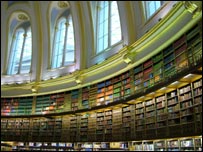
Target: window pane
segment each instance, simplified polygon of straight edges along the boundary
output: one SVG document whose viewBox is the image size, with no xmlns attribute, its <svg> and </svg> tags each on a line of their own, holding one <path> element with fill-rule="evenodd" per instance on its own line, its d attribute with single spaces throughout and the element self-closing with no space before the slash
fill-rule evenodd
<svg viewBox="0 0 203 152">
<path fill-rule="evenodd" d="M 74 35 L 74 31 L 73 26 L 72 19 L 70 16 L 68 25 L 67 29 L 68 27 L 67 34 L 67 38 L 66 47 L 65 58 L 64 65 L 68 65 L 71 61 L 71 63 L 74 62 L 75 57 L 74 54 L 75 54 L 74 52 L 75 48 Z"/>
<path fill-rule="evenodd" d="M 73 63 L 74 59 L 73 61 L 74 57 L 74 50 L 66 50 L 66 60 L 64 64 L 65 65 L 67 65 Z"/>
<path fill-rule="evenodd" d="M 20 30 L 17 30 L 15 34 L 15 36 L 12 41 L 14 42 L 12 42 L 13 46 L 12 45 L 11 49 L 12 47 L 9 61 L 8 71 L 8 74 L 17 74 L 18 72 L 20 59 L 23 43 L 24 35 L 23 37 L 24 32 L 21 28 Z"/>
<path fill-rule="evenodd" d="M 25 40 L 25 44 L 23 54 L 23 56 L 21 68 L 21 73 L 29 73 L 31 64 L 32 48 L 32 38 L 31 31 L 30 29 L 27 33 L 26 39 Z"/>
<path fill-rule="evenodd" d="M 98 32 L 97 37 L 97 53 L 101 52 L 102 51 L 107 48 L 108 48 L 108 34 L 109 30 L 108 32 L 109 26 L 108 28 L 109 23 L 108 19 L 109 15 L 109 2 L 107 1 L 101 1 L 99 6 L 99 9 L 97 11 L 97 16 L 98 18 L 97 23 L 98 21 L 97 26 L 98 29 L 97 34 Z"/>
<path fill-rule="evenodd" d="M 108 35 L 108 20 L 104 20 L 103 27 L 103 29 L 104 33 L 102 34 L 107 35 Z"/>
<path fill-rule="evenodd" d="M 104 41 L 103 37 L 99 39 L 99 51 L 102 51 L 104 48 Z"/>
<path fill-rule="evenodd" d="M 97 18 L 98 16 L 97 25 L 97 53 L 98 53 L 109 47 L 114 44 L 120 41 L 121 39 L 121 31 L 120 20 L 117 3 L 116 1 L 101 1 L 99 7 L 99 8 L 97 11 Z"/>
<path fill-rule="evenodd" d="M 111 45 L 112 45 L 120 41 L 121 39 L 121 30 L 120 21 L 118 9 L 116 0 L 115 2 L 114 0 L 111 4 Z"/>
<path fill-rule="evenodd" d="M 104 35 L 103 41 L 104 45 L 103 43 L 103 49 L 104 49 L 108 48 L 108 34 L 106 34 L 107 35 Z"/>
<path fill-rule="evenodd" d="M 146 1 L 144 2 L 146 14 L 147 19 L 155 13 L 158 8 L 159 10 L 159 8 L 161 5 L 161 1 Z"/>
<path fill-rule="evenodd" d="M 63 54 L 59 54 L 58 56 L 57 54 L 57 60 L 56 67 L 60 67 L 62 64 L 62 58 Z"/>
<path fill-rule="evenodd" d="M 65 24 L 66 20 L 65 19 L 61 19 L 58 23 L 57 27 L 58 27 L 55 33 L 55 41 L 54 46 L 53 59 L 52 68 L 57 68 L 61 66 L 62 66 L 62 59 L 64 46 L 65 38 L 66 27 Z"/>
</svg>

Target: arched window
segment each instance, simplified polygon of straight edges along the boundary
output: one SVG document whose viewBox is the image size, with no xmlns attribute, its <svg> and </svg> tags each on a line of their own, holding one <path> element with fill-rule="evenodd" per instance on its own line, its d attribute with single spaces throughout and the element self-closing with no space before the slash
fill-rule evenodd
<svg viewBox="0 0 203 152">
<path fill-rule="evenodd" d="M 120 41 L 121 41 L 121 30 L 120 21 L 117 3 L 116 1 L 99 1 L 97 7 L 97 25 L 96 23 L 97 29 L 96 36 L 97 42 L 96 47 L 97 45 L 96 53 L 99 53 L 104 50 L 110 47 Z"/>
<path fill-rule="evenodd" d="M 53 47 L 52 60 L 52 68 L 57 68 L 69 65 L 75 62 L 75 47 L 74 36 L 74 32 L 72 18 L 70 15 L 68 17 L 64 17 L 64 16 L 58 19 L 55 30 Z"/>
<path fill-rule="evenodd" d="M 29 73 L 30 71 L 31 64 L 32 48 L 32 34 L 30 26 L 20 26 L 20 27 L 16 29 L 15 33 L 13 35 L 11 46 L 11 52 L 10 50 L 8 69 L 7 74 L 9 75 L 18 74 L 22 74 Z"/>
<path fill-rule="evenodd" d="M 161 6 L 164 2 L 165 1 L 143 1 L 144 8 L 146 17 L 146 19 L 149 19 Z"/>
</svg>

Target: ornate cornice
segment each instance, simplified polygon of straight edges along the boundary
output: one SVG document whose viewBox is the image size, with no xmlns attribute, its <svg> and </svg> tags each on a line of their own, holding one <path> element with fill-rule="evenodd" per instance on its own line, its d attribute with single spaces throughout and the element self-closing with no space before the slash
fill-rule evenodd
<svg viewBox="0 0 203 152">
<path fill-rule="evenodd" d="M 197 16 L 197 14 L 199 14 L 202 9 L 202 1 L 184 1 L 184 5 L 185 9 L 193 15 L 193 18 Z"/>
<path fill-rule="evenodd" d="M 60 1 L 57 3 L 59 8 L 68 8 L 69 6 L 68 2 L 62 1 Z"/>
<path fill-rule="evenodd" d="M 26 21 L 29 20 L 28 16 L 27 16 L 24 14 L 20 13 L 19 15 L 18 13 L 18 20 L 22 21 Z"/>
</svg>

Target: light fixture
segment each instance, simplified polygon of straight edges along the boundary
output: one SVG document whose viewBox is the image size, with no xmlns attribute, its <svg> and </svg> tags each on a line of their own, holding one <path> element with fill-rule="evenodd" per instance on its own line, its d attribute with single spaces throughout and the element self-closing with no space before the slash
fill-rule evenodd
<svg viewBox="0 0 203 152">
<path fill-rule="evenodd" d="M 38 86 L 32 86 L 31 89 L 33 93 L 37 93 L 38 89 Z"/>
<path fill-rule="evenodd" d="M 173 85 L 174 85 L 179 83 L 180 82 L 176 81 L 172 83 L 170 84 Z"/>
<path fill-rule="evenodd" d="M 50 78 L 53 79 L 57 78 L 57 76 L 53 76 L 53 77 Z"/>
<path fill-rule="evenodd" d="M 75 80 L 77 84 L 81 84 L 82 82 L 82 77 L 81 76 L 77 76 L 76 75 Z"/>
<path fill-rule="evenodd" d="M 159 90 L 165 90 L 167 88 L 165 87 L 164 87 Z"/>
<path fill-rule="evenodd" d="M 125 54 L 123 57 L 124 62 L 128 64 L 132 62 L 132 59 L 127 55 L 129 54 Z"/>
<path fill-rule="evenodd" d="M 20 82 L 16 82 L 16 84 L 22 84 L 24 82 L 18 81 Z"/>
<path fill-rule="evenodd" d="M 188 78 L 192 76 L 192 74 L 187 74 L 189 75 L 184 76 L 184 78 Z"/>
<path fill-rule="evenodd" d="M 13 84 L 13 82 L 9 82 L 7 83 L 8 85 Z"/>
<path fill-rule="evenodd" d="M 66 67 L 63 66 L 58 69 L 64 69 Z"/>
</svg>

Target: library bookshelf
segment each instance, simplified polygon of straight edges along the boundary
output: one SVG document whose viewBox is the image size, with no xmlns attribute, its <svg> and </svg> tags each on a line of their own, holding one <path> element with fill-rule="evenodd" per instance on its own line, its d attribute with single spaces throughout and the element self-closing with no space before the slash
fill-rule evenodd
<svg viewBox="0 0 203 152">
<path fill-rule="evenodd" d="M 167 138 L 173 138 L 198 135 L 202 135 L 202 38 L 202 25 L 200 21 L 192 28 L 181 36 L 171 44 L 149 59 L 127 71 L 117 76 L 96 84 L 73 90 L 54 94 L 32 97 L 1 98 L 1 141 L 17 141 L 48 142 L 83 142 L 92 141 L 96 142 L 109 141 L 107 142 L 116 141 L 151 140 Z M 137 146 L 138 148 L 151 149 L 149 145 L 157 144 L 154 148 L 165 147 L 168 145 L 176 145 L 176 141 L 163 141 L 155 143 L 151 141 L 146 145 L 141 141 Z M 184 142 L 178 140 L 177 146 L 184 145 Z M 188 139 L 189 144 L 191 139 Z"/>
</svg>

